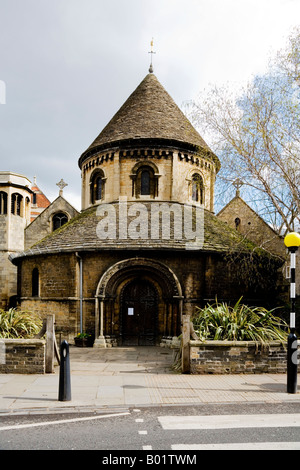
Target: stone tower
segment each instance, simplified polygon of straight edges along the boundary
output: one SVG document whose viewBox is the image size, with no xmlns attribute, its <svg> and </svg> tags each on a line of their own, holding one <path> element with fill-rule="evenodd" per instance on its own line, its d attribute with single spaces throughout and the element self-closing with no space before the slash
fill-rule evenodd
<svg viewBox="0 0 300 470">
<path fill-rule="evenodd" d="M 199 204 L 212 213 L 214 206 L 214 188 L 215 178 L 220 166 L 218 159 L 181 111 L 153 73 L 149 73 L 99 135 L 79 159 L 79 166 L 82 172 L 82 210 L 101 202 L 109 203 L 125 197 L 128 201 L 149 200 Z"/>
<path fill-rule="evenodd" d="M 24 229 L 30 222 L 31 198 L 32 192 L 30 188 L 31 182 L 24 176 L 10 172 L 0 172 L 0 262 L 1 266 L 0 277 L 0 308 L 6 308 L 10 305 L 14 305 L 14 298 L 17 293 L 17 269 L 8 259 L 9 255 L 19 252 L 24 250 Z"/>
</svg>

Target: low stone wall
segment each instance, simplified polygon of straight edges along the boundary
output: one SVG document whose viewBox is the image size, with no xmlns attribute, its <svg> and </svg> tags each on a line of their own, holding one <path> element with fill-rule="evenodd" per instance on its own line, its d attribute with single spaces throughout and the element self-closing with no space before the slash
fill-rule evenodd
<svg viewBox="0 0 300 470">
<path fill-rule="evenodd" d="M 271 342 L 266 345 L 261 345 L 254 342 L 239 341 L 235 342 L 229 341 L 209 341 L 203 342 L 192 340 L 189 342 L 190 350 L 190 374 L 239 374 L 243 373 L 247 374 L 272 373 L 286 373 L 287 353 L 286 348 L 278 341 Z"/>
<path fill-rule="evenodd" d="M 27 374 L 45 374 L 45 355 L 46 341 L 39 339 L 0 339 L 0 373 Z"/>
</svg>

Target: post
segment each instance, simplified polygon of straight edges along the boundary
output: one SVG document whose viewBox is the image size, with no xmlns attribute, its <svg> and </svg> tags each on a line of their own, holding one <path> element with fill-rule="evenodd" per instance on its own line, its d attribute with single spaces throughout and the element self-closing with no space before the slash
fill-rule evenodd
<svg viewBox="0 0 300 470">
<path fill-rule="evenodd" d="M 55 331 L 54 327 L 55 317 L 53 314 L 49 314 L 48 316 L 47 314 L 46 325 L 46 354 L 45 369 L 46 373 L 53 373 L 54 371 L 54 349 Z"/>
<path fill-rule="evenodd" d="M 290 312 L 290 333 L 288 337 L 287 354 L 287 393 L 293 394 L 297 393 L 297 337 L 295 333 L 296 330 L 295 325 L 295 319 L 296 315 L 295 311 L 296 291 L 296 252 L 300 244 L 300 235 L 294 232 L 289 234 L 285 237 L 284 242 L 290 253 L 290 299 L 291 303 Z"/>
<path fill-rule="evenodd" d="M 291 303 L 290 312 L 290 333 L 288 337 L 287 362 L 287 393 L 295 394 L 297 391 L 297 338 L 295 332 L 295 306 L 296 290 L 295 279 L 296 257 L 296 248 L 291 246 L 290 251 L 290 299 Z"/>
<path fill-rule="evenodd" d="M 182 318 L 182 373 L 190 373 L 190 348 L 189 344 L 190 338 L 190 316 L 188 315 L 183 315 Z"/>
<path fill-rule="evenodd" d="M 70 368 L 69 345 L 65 340 L 61 343 L 60 350 L 60 367 L 59 384 L 59 388 L 58 401 L 71 401 L 71 391 Z"/>
</svg>

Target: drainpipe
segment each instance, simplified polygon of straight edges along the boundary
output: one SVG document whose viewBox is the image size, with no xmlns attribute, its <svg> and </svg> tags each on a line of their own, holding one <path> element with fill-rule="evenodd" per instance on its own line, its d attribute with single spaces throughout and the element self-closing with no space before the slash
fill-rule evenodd
<svg viewBox="0 0 300 470">
<path fill-rule="evenodd" d="M 82 257 L 80 257 L 77 251 L 75 254 L 76 256 L 79 260 L 79 283 L 80 287 L 79 291 L 80 305 L 80 333 L 83 333 L 83 268 Z"/>
</svg>

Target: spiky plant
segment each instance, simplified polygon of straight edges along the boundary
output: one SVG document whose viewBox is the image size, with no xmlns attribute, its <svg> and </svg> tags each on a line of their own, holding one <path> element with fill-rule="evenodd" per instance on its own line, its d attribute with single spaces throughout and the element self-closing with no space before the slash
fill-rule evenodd
<svg viewBox="0 0 300 470">
<path fill-rule="evenodd" d="M 12 308 L 7 311 L 0 310 L 0 338 L 23 338 L 23 339 L 32 337 L 40 331 L 42 326 L 42 321 L 38 315 L 29 312 L 20 310 L 18 309 Z"/>
<path fill-rule="evenodd" d="M 287 341 L 287 334 L 288 326 L 282 319 L 273 314 L 276 309 L 268 310 L 262 307 L 250 307 L 241 303 L 242 298 L 240 298 L 235 305 L 231 306 L 225 303 L 216 301 L 213 305 L 209 304 L 203 309 L 197 308 L 195 314 L 192 319 L 195 331 L 201 340 L 207 340 L 254 341 L 264 343 L 274 340 Z"/>
</svg>

